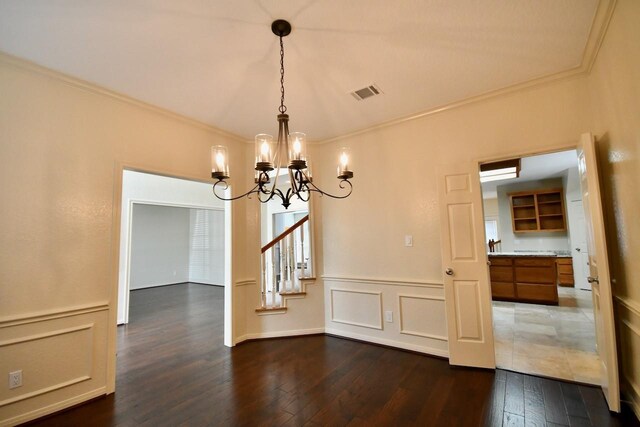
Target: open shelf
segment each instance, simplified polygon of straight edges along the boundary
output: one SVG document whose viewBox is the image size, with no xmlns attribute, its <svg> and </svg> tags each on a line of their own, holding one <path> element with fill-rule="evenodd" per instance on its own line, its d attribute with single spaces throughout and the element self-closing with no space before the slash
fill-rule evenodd
<svg viewBox="0 0 640 427">
<path fill-rule="evenodd" d="M 544 232 L 562 232 L 567 230 L 563 193 L 561 189 L 551 189 L 513 193 L 509 194 L 511 204 L 512 220 L 512 224 L 514 233 Z"/>
</svg>

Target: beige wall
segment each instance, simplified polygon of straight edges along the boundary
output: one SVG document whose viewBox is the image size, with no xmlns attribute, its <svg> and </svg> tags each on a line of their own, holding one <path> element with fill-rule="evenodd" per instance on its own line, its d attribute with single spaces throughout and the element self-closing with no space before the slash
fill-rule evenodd
<svg viewBox="0 0 640 427">
<path fill-rule="evenodd" d="M 616 312 L 620 320 L 618 327 L 620 350 L 622 354 L 621 373 L 627 397 L 633 400 L 636 413 L 640 418 L 640 269 L 638 265 L 640 258 L 640 224 L 637 219 L 640 206 L 640 2 L 633 0 L 619 0 L 607 33 L 588 81 L 594 118 L 592 128 L 597 135 L 599 151 L 599 163 L 602 179 L 601 183 L 607 223 L 607 236 L 613 277 L 616 281 L 614 291 L 619 303 Z"/>
<path fill-rule="evenodd" d="M 590 129 L 586 76 L 583 76 L 514 92 L 439 113 L 328 142 L 323 147 L 321 171 L 334 170 L 335 153 L 341 145 L 351 146 L 355 167 L 354 192 L 350 198 L 339 202 L 329 199 L 321 200 L 323 274 L 331 279 L 325 281 L 326 329 L 333 333 L 380 341 L 436 354 L 446 354 L 446 342 L 431 337 L 447 336 L 442 297 L 442 273 L 440 247 L 440 224 L 436 179 L 440 165 L 477 160 L 486 160 L 576 145 L 580 134 Z M 380 292 L 382 301 L 371 307 L 371 297 L 364 293 L 360 298 L 348 295 L 350 302 L 363 301 L 354 307 L 352 323 L 336 322 L 330 311 L 331 304 L 341 304 L 335 298 L 348 298 L 344 293 L 331 292 L 335 289 Z M 414 310 L 424 313 L 438 312 L 442 314 L 421 322 L 420 335 L 403 333 L 405 326 L 402 320 L 413 321 Z M 379 325 L 376 314 L 387 309 L 394 312 L 394 323 L 382 323 L 382 330 L 370 326 Z M 336 184 L 332 174 L 318 174 L 323 187 L 334 188 Z M 409 306 L 403 296 L 408 294 L 423 298 Z M 404 247 L 404 235 L 413 235 L 413 247 Z M 357 321 L 356 316 L 364 317 L 365 322 Z M 365 323 L 369 326 L 359 326 L 355 323 Z"/>
<path fill-rule="evenodd" d="M 323 328 L 329 332 L 442 355 L 447 355 L 440 250 L 440 233 L 436 179 L 440 164 L 508 157 L 575 145 L 581 132 L 594 131 L 599 135 L 614 274 L 622 327 L 623 372 L 638 399 L 640 339 L 640 272 L 632 267 L 639 254 L 640 233 L 632 218 L 638 210 L 639 88 L 639 2 L 620 0 L 592 74 L 540 85 L 389 126 L 385 126 L 311 147 L 317 179 L 323 189 L 337 189 L 334 174 L 337 147 L 349 144 L 355 157 L 354 195 L 343 201 L 316 198 L 312 212 L 316 234 L 316 273 L 319 278 L 307 300 L 295 301 L 287 315 L 257 317 L 254 310 L 258 300 L 256 280 L 259 268 L 259 209 L 254 200 L 233 203 L 233 277 L 235 339 Z M 246 186 L 238 172 L 252 165 L 252 147 L 231 136 L 83 86 L 71 80 L 0 56 L 0 157 L 3 188 L 0 233 L 12 247 L 0 255 L 0 344 L 0 372 L 21 368 L 29 372 L 48 372 L 38 382 L 10 394 L 3 392 L 0 404 L 0 421 L 20 414 L 25 420 L 98 395 L 110 389 L 107 338 L 110 324 L 115 323 L 115 289 L 117 265 L 119 182 L 118 165 L 125 164 L 173 175 L 205 179 L 209 176 L 209 146 L 218 143 L 231 145 L 233 183 L 240 189 Z M 55 391 L 20 400 L 22 394 L 59 386 Z M 393 324 L 381 319 L 385 310 L 394 312 Z M 413 235 L 414 247 L 404 247 L 404 235 Z M 56 352 L 66 338 L 73 337 L 69 348 Z M 311 314 L 305 313 L 303 301 L 310 302 Z"/>
<path fill-rule="evenodd" d="M 172 175 L 204 180 L 210 177 L 209 150 L 212 144 L 230 145 L 231 171 L 240 171 L 245 161 L 246 144 L 234 137 L 140 104 L 120 99 L 73 80 L 3 55 L 0 59 L 0 179 L 2 183 L 0 233 L 6 245 L 0 256 L 2 283 L 0 287 L 0 373 L 23 369 L 24 387 L 12 390 L 0 387 L 0 421 L 16 422 L 46 413 L 111 390 L 113 386 L 115 319 L 121 169 L 123 164 Z M 245 201 L 233 205 L 234 264 L 232 277 L 238 278 L 244 269 L 246 233 Z M 239 315 L 234 335 L 244 335 L 244 315 Z M 237 173 L 233 183 L 244 188 L 241 175 Z M 237 297 L 235 303 L 241 308 L 243 300 Z"/>
<path fill-rule="evenodd" d="M 498 201 L 497 197 L 495 198 L 483 199 L 483 204 L 484 216 L 493 218 L 497 219 L 499 216 L 499 212 Z"/>
</svg>

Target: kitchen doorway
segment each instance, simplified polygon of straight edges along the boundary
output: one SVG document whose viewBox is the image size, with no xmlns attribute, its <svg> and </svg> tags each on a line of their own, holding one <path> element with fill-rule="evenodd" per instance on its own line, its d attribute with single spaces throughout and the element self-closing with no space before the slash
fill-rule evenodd
<svg viewBox="0 0 640 427">
<path fill-rule="evenodd" d="M 576 149 L 482 164 L 480 170 L 485 225 L 486 247 L 490 264 L 490 271 L 496 363 L 497 367 L 515 371 L 597 385 L 601 383 L 600 360 L 597 352 L 593 294 L 587 280 L 589 274 L 586 223 L 584 215 Z"/>
</svg>

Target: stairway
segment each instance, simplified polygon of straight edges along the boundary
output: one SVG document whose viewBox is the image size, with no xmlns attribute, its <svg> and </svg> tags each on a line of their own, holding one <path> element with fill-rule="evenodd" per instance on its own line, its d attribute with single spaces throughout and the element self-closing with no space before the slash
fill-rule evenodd
<svg viewBox="0 0 640 427">
<path fill-rule="evenodd" d="M 306 296 L 306 286 L 307 282 L 314 280 L 311 258 L 311 240 L 309 236 L 309 215 L 307 215 L 262 247 L 261 254 L 260 306 L 255 309 L 257 313 L 286 311 L 288 298 L 300 298 Z"/>
</svg>

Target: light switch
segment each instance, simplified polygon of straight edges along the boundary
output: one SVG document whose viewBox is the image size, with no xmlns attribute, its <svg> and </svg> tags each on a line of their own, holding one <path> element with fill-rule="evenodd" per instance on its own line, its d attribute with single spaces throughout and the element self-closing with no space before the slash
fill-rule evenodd
<svg viewBox="0 0 640 427">
<path fill-rule="evenodd" d="M 387 311 L 385 311 L 385 321 L 389 323 L 392 323 L 393 321 L 393 312 L 389 310 Z"/>
<path fill-rule="evenodd" d="M 408 247 L 412 247 L 413 245 L 413 239 L 412 235 L 405 235 L 405 246 Z"/>
</svg>

